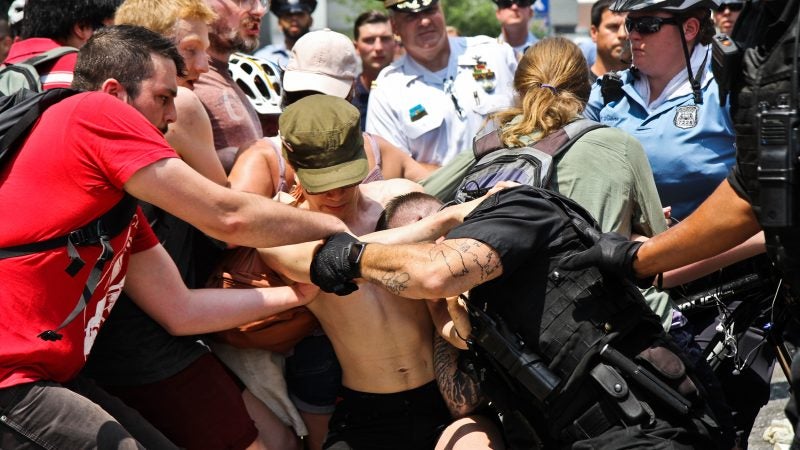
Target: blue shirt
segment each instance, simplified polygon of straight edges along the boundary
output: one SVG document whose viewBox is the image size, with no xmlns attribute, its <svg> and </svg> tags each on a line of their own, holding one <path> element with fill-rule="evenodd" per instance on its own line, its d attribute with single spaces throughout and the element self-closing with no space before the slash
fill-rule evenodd
<svg viewBox="0 0 800 450">
<path fill-rule="evenodd" d="M 618 101 L 613 101 L 604 106 L 601 91 L 601 79 L 594 83 L 584 116 L 588 118 L 625 130 L 640 141 L 646 152 L 651 165 L 662 205 L 672 207 L 672 217 L 682 221 L 703 202 L 727 175 L 735 160 L 734 129 L 727 109 L 720 106 L 718 88 L 711 71 L 707 70 L 701 83 L 703 104 L 695 106 L 692 93 L 681 90 L 667 98 L 665 102 L 651 110 L 634 87 L 634 73 L 627 69 L 622 74 L 624 96 Z"/>
</svg>

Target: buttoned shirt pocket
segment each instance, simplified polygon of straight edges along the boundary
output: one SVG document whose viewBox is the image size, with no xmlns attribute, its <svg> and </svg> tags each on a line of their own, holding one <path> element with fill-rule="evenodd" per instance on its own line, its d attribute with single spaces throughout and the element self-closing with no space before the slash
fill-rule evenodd
<svg viewBox="0 0 800 450">
<path fill-rule="evenodd" d="M 430 131 L 437 129 L 443 125 L 444 119 L 444 111 L 437 101 L 430 101 L 425 103 L 411 102 L 407 102 L 403 112 L 403 131 L 408 139 L 417 139 Z"/>
</svg>

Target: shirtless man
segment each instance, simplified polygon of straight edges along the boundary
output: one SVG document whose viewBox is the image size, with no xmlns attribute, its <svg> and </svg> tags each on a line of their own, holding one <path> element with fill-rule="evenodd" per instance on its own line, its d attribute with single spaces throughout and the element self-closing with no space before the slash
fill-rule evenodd
<svg viewBox="0 0 800 450">
<path fill-rule="evenodd" d="M 423 448 L 433 448 L 441 432 L 452 420 L 434 379 L 432 347 L 434 328 L 425 302 L 406 300 L 374 285 L 366 285 L 345 297 L 322 293 L 306 305 L 316 315 L 332 342 L 343 371 L 341 398 L 332 417 L 325 448 Z M 331 214 L 341 219 L 353 233 L 361 235 L 373 231 L 387 201 L 401 194 L 421 191 L 421 187 L 407 180 L 399 179 L 359 184 L 368 174 L 368 166 L 363 148 L 358 111 L 345 100 L 329 96 L 314 95 L 300 100 L 285 110 L 279 122 L 286 156 L 299 177 L 303 198 L 300 207 Z M 311 250 L 318 243 L 310 243 L 297 246 L 259 250 L 266 264 L 292 278 L 307 281 Z M 463 218 L 464 210 L 460 207 L 437 215 L 439 223 L 423 226 L 412 236 L 403 234 L 402 239 L 432 239 Z M 383 235 L 382 239 L 398 239 L 397 234 Z M 307 124 L 314 124 L 310 132 Z"/>
</svg>

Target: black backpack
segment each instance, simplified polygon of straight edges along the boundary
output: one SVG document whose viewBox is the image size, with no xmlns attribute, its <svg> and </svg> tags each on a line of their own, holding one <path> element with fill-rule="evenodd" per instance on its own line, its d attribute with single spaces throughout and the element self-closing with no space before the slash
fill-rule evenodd
<svg viewBox="0 0 800 450">
<path fill-rule="evenodd" d="M 526 185 L 545 188 L 549 185 L 552 172 L 553 160 L 569 148 L 585 134 L 593 130 L 606 126 L 588 119 L 578 119 L 538 141 L 530 147 L 507 148 L 503 145 L 499 128 L 490 128 L 482 134 L 475 137 L 473 143 L 473 150 L 477 162 L 467 173 L 456 191 L 455 202 L 460 203 L 482 196 L 499 181 L 513 181 Z"/>
<path fill-rule="evenodd" d="M 42 241 L 0 248 L 0 259 L 22 256 L 63 247 L 67 248 L 70 261 L 65 271 L 71 276 L 75 276 L 85 264 L 76 250 L 76 246 L 101 245 L 103 249 L 89 276 L 84 290 L 73 311 L 55 330 L 45 330 L 37 336 L 44 340 L 53 341 L 63 338 L 58 331 L 68 325 L 85 308 L 99 281 L 103 266 L 113 255 L 113 251 L 109 243 L 110 239 L 128 227 L 136 209 L 136 202 L 134 198 L 126 194 L 121 201 L 107 212 L 78 229 L 67 234 Z M 72 89 L 53 89 L 38 93 L 23 89 L 12 95 L 0 97 L 0 168 L 8 163 L 20 148 L 24 139 L 43 112 L 55 103 L 80 92 Z"/>
</svg>

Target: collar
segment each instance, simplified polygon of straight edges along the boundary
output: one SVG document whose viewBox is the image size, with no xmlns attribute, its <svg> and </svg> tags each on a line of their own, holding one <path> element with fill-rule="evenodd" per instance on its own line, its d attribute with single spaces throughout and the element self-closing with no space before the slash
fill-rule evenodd
<svg viewBox="0 0 800 450">
<path fill-rule="evenodd" d="M 20 40 L 13 43 L 9 50 L 5 63 L 16 63 L 47 51 L 61 46 L 61 44 L 54 40 L 49 38 L 27 38 L 29 39 Z"/>
</svg>

